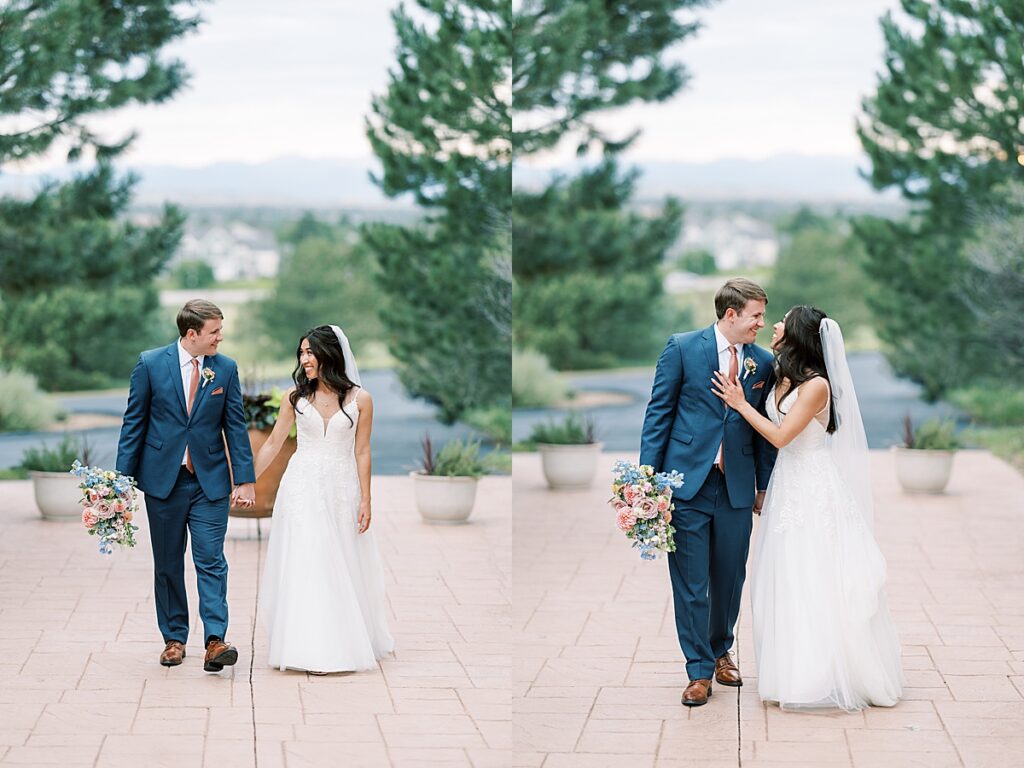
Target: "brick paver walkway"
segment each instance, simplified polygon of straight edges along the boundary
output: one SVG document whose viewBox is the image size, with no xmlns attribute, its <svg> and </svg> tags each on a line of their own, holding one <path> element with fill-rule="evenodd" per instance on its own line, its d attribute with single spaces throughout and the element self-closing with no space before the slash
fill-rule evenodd
<svg viewBox="0 0 1024 768">
<path fill-rule="evenodd" d="M 756 693 L 756 666 L 750 642 L 749 605 L 745 603 L 738 630 L 738 660 L 747 684 L 739 690 L 716 686 L 708 706 L 686 710 L 678 701 L 686 676 L 675 636 L 665 562 L 642 562 L 617 530 L 606 502 L 612 462 L 630 455 L 603 455 L 598 481 L 589 492 L 553 493 L 544 490 L 537 455 L 516 455 L 514 463 L 515 502 L 512 592 L 515 650 L 513 680 L 513 743 L 517 766 L 601 768 L 606 767 L 721 768 L 792 765 L 921 768 L 1024 766 L 1024 478 L 985 451 L 960 453 L 947 496 L 907 497 L 897 488 L 891 453 L 873 453 L 877 536 L 889 564 L 888 597 L 902 640 L 907 684 L 904 700 L 893 708 L 850 714 L 801 714 L 762 705 Z"/>
<path fill-rule="evenodd" d="M 415 510 L 408 477 L 380 477 L 374 479 L 375 525 L 386 568 L 391 625 L 397 651 L 374 672 L 318 677 L 267 668 L 263 629 L 253 627 L 260 567 L 267 546 L 252 521 L 231 520 L 226 547 L 229 564 L 230 641 L 240 649 L 239 665 L 217 675 L 202 672 L 201 630 L 195 617 L 184 665 L 167 670 L 156 663 L 162 644 L 155 622 L 150 547 L 145 528 L 137 550 L 103 556 L 78 524 L 41 521 L 36 511 L 29 482 L 0 482 L 0 751 L 1 765 L 130 766 L 134 768 L 360 766 L 420 765 L 505 766 L 511 762 L 509 600 L 511 479 L 483 478 L 471 525 L 438 527 L 422 524 Z M 189 568 L 190 605 L 197 606 L 194 576 Z"/>
</svg>

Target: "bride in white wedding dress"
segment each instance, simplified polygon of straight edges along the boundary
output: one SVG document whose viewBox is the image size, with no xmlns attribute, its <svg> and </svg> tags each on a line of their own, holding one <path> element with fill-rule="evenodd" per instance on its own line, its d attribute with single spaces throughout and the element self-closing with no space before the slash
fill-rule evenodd
<svg viewBox="0 0 1024 768">
<path fill-rule="evenodd" d="M 750 581 L 754 640 L 761 700 L 777 702 L 783 708 L 836 708 L 851 711 L 870 706 L 894 706 L 902 694 L 903 679 L 898 638 L 885 601 L 886 562 L 873 536 L 873 517 L 866 437 L 838 325 L 817 308 L 797 305 L 776 325 L 772 343 L 779 378 L 767 397 L 767 419 L 746 402 L 741 388 L 718 373 L 714 391 L 779 450 L 755 540 Z"/>
<path fill-rule="evenodd" d="M 254 462 L 257 477 L 271 464 L 295 423 L 298 446 L 282 478 L 274 507 L 267 559 L 260 584 L 259 615 L 269 631 L 269 666 L 320 673 L 374 669 L 378 660 L 395 646 L 387 626 L 383 575 L 372 531 L 370 498 L 372 399 L 362 386 L 347 337 L 337 326 L 320 326 L 309 331 L 300 341 L 294 387 L 286 392 L 272 433 L 257 453 Z"/>
</svg>

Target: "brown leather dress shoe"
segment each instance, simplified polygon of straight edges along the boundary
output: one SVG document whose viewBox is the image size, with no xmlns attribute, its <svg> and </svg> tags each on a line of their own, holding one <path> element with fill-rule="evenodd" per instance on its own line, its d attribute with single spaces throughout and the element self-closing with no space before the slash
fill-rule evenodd
<svg viewBox="0 0 1024 768">
<path fill-rule="evenodd" d="M 739 687 L 743 685 L 741 676 L 738 668 L 732 660 L 730 654 L 727 652 L 716 660 L 715 669 L 715 681 L 722 685 L 733 687 Z"/>
<path fill-rule="evenodd" d="M 208 643 L 204 663 L 204 671 L 211 672 L 218 672 L 222 670 L 224 666 L 229 666 L 233 665 L 237 662 L 238 654 L 236 648 L 227 644 L 223 640 L 217 639 L 213 639 Z"/>
<path fill-rule="evenodd" d="M 684 691 L 681 698 L 681 703 L 686 706 L 700 706 L 706 704 L 709 698 L 712 694 L 712 682 L 708 679 L 698 679 L 690 682 Z"/>
<path fill-rule="evenodd" d="M 180 641 L 171 640 L 166 643 L 164 651 L 160 654 L 160 664 L 168 667 L 180 665 L 186 655 L 184 646 Z"/>
</svg>

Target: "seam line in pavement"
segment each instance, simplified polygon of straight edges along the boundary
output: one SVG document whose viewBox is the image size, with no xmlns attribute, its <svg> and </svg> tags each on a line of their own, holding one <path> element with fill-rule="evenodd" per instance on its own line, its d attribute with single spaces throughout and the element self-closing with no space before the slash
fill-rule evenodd
<svg viewBox="0 0 1024 768">
<path fill-rule="evenodd" d="M 262 542 L 262 530 L 258 517 L 256 521 L 257 529 L 257 539 L 255 593 L 250 642 L 250 662 L 248 674 L 248 679 L 250 691 L 250 704 L 252 721 L 254 768 L 258 768 L 258 751 L 253 674 L 255 649 L 255 638 L 258 615 L 261 566 Z"/>
<path fill-rule="evenodd" d="M 736 688 L 737 697 L 736 702 L 737 734 L 737 764 L 738 768 L 742 768 L 742 727 L 741 706 L 742 686 Z M 740 639 L 739 616 L 736 625 L 734 645 L 736 649 L 736 658 L 738 667 L 742 660 L 740 649 Z"/>
</svg>

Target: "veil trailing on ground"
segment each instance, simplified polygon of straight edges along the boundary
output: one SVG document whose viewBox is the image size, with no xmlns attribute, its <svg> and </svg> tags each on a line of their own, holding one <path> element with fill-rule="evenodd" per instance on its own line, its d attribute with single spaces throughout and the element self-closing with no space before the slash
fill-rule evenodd
<svg viewBox="0 0 1024 768">
<path fill-rule="evenodd" d="M 858 401 L 846 356 L 843 336 L 839 325 L 832 319 L 826 318 L 821 321 L 819 329 L 826 368 L 831 386 L 837 429 L 829 438 L 830 449 L 843 478 L 856 500 L 868 529 L 873 531 L 873 505 L 870 475 L 870 463 L 867 440 Z"/>
<path fill-rule="evenodd" d="M 359 371 L 348 338 L 340 327 L 332 324 L 331 328 L 337 337 L 343 353 L 346 371 L 346 375 L 350 381 L 361 387 L 361 381 Z"/>
</svg>

